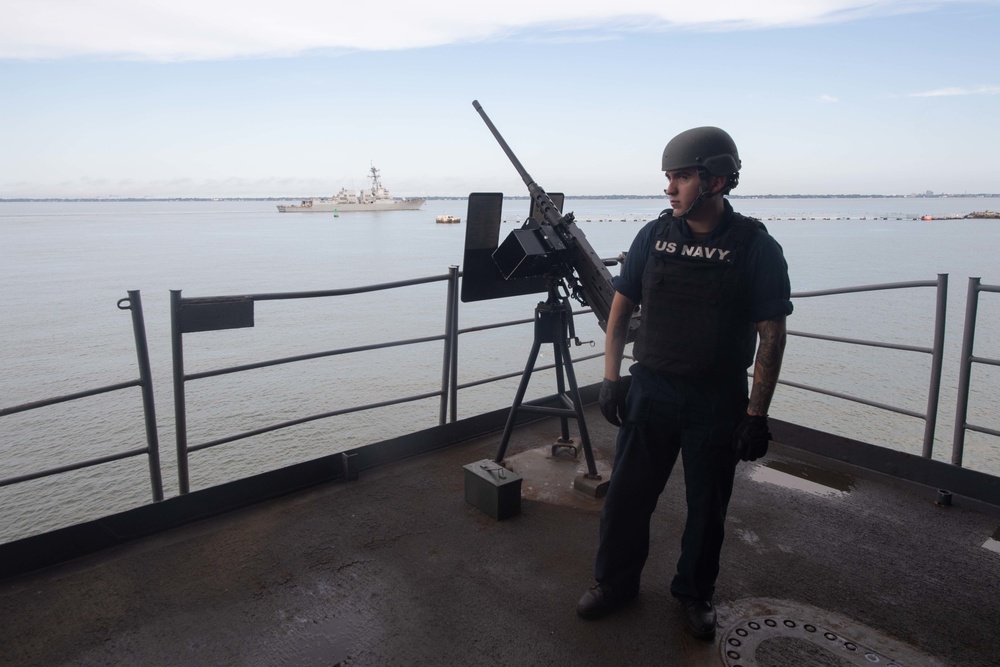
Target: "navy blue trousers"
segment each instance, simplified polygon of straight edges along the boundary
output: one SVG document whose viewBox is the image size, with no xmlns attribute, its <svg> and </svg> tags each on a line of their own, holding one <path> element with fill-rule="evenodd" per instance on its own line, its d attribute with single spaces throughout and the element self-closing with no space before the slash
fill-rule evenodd
<svg viewBox="0 0 1000 667">
<path fill-rule="evenodd" d="M 627 399 L 627 415 L 618 435 L 614 465 L 600 523 L 600 543 L 595 566 L 596 582 L 629 592 L 638 590 L 641 573 L 650 551 L 650 518 L 680 453 L 683 463 L 687 513 L 676 574 L 671 585 L 671 594 L 681 599 L 712 600 L 723 541 L 726 514 L 732 491 L 737 460 L 732 449 L 732 435 L 747 406 L 747 380 L 745 375 L 729 378 L 683 378 L 663 376 L 636 364 L 631 368 L 632 380 Z"/>
</svg>

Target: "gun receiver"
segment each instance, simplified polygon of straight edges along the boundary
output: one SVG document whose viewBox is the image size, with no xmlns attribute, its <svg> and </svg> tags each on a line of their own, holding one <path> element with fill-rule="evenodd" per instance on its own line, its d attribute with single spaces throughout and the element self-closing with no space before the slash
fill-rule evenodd
<svg viewBox="0 0 1000 667">
<path fill-rule="evenodd" d="M 604 263 L 593 249 L 582 230 L 577 226 L 572 212 L 562 215 L 545 190 L 533 181 L 478 102 L 474 100 L 472 103 L 520 175 L 526 185 L 535 208 L 545 219 L 535 221 L 543 233 L 546 226 L 550 228 L 558 238 L 559 243 L 549 243 L 562 258 L 555 267 L 569 286 L 571 296 L 585 306 L 590 307 L 597 317 L 602 330 L 606 330 L 615 291 L 611 283 L 611 275 Z"/>
</svg>

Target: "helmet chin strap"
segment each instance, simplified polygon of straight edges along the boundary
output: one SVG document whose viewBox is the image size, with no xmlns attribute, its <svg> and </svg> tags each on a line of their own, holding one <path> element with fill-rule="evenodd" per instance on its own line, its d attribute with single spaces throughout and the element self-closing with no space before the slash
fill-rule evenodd
<svg viewBox="0 0 1000 667">
<path fill-rule="evenodd" d="M 684 212 L 679 215 L 674 217 L 685 219 L 703 203 L 707 199 L 720 193 L 713 193 L 706 191 L 703 184 L 699 189 L 699 193 L 694 201 Z"/>
</svg>

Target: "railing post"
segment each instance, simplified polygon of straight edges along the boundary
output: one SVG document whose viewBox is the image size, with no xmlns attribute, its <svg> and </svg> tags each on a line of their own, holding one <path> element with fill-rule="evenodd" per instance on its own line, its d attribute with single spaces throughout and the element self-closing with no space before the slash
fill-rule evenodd
<svg viewBox="0 0 1000 667">
<path fill-rule="evenodd" d="M 455 288 L 452 296 L 453 308 L 452 328 L 449 335 L 452 341 L 450 365 L 450 421 L 453 423 L 457 421 L 458 364 L 459 318 L 459 280 L 461 276 L 457 266 L 453 267 Z"/>
<path fill-rule="evenodd" d="M 928 459 L 932 459 L 938 412 L 944 349 L 945 329 L 947 310 L 948 274 L 938 274 L 936 292 L 936 307 L 930 383 L 929 387 L 922 456 Z"/>
<path fill-rule="evenodd" d="M 444 425 L 447 421 L 451 370 L 451 363 L 453 356 L 453 347 L 456 343 L 453 336 L 454 326 L 454 320 L 456 316 L 455 301 L 455 295 L 457 291 L 458 266 L 452 265 L 449 269 L 447 285 L 445 334 L 442 367 L 441 392 L 439 420 L 439 425 Z"/>
<path fill-rule="evenodd" d="M 958 384 L 958 395 L 954 431 L 952 454 L 952 464 L 961 466 L 964 452 L 964 445 L 967 423 L 968 403 L 974 340 L 977 316 L 980 281 L 980 277 L 969 277 L 966 311 L 964 325 L 962 350 L 960 360 L 960 370 Z"/>
<path fill-rule="evenodd" d="M 119 300 L 118 308 L 130 310 L 132 320 L 140 379 L 140 384 L 143 406 L 153 502 L 163 501 L 163 491 L 162 478 L 151 368 L 141 298 L 139 290 L 128 290 L 128 299 Z"/>
<path fill-rule="evenodd" d="M 171 338 L 173 369 L 173 385 L 179 492 L 183 494 L 189 493 L 188 453 L 187 446 L 186 419 L 184 385 L 184 372 L 181 321 L 181 290 L 170 290 L 171 318 Z"/>
</svg>

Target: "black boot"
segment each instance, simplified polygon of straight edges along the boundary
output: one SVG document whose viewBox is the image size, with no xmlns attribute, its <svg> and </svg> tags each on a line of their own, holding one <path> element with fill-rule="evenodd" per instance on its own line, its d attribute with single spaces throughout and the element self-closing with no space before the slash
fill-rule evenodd
<svg viewBox="0 0 1000 667">
<path fill-rule="evenodd" d="M 716 626 L 716 613 L 713 603 L 707 600 L 681 600 L 686 630 L 697 639 L 710 640 L 714 637 Z"/>
<path fill-rule="evenodd" d="M 588 620 L 596 620 L 630 603 L 637 596 L 637 590 L 622 590 L 606 585 L 598 584 L 584 593 L 576 607 L 577 614 L 582 618 Z"/>
</svg>

